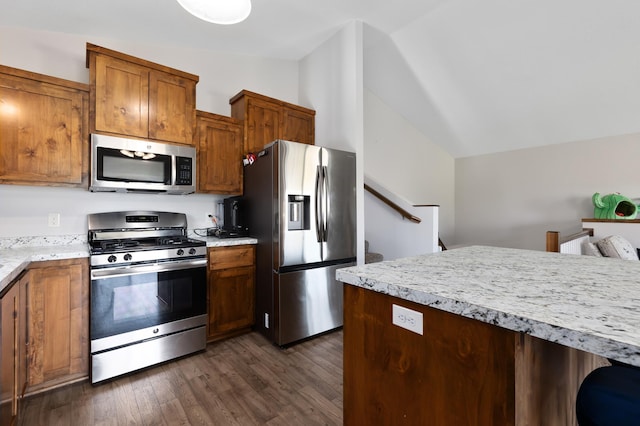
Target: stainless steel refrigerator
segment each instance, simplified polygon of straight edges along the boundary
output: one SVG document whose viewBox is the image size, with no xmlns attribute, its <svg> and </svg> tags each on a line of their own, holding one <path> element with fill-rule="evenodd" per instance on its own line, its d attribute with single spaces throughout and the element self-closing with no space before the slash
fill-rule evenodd
<svg viewBox="0 0 640 426">
<path fill-rule="evenodd" d="M 250 235 L 258 239 L 256 250 L 256 329 L 280 347 L 343 326 L 343 285 L 335 279 L 335 269 L 354 265 L 356 258 L 356 214 L 355 153 L 281 140 L 277 140 L 268 145 L 258 154 L 254 163 L 244 167 L 244 199 Z"/>
</svg>

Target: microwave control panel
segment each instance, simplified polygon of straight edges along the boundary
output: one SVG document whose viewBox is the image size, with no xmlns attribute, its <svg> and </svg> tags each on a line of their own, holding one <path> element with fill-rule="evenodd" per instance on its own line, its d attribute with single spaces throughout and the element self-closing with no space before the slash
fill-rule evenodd
<svg viewBox="0 0 640 426">
<path fill-rule="evenodd" d="M 188 157 L 176 157 L 176 185 L 193 185 L 193 159 Z"/>
</svg>

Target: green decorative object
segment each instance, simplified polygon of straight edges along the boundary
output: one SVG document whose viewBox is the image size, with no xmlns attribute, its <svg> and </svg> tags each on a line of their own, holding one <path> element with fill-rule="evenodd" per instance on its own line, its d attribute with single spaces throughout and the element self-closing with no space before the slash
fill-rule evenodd
<svg viewBox="0 0 640 426">
<path fill-rule="evenodd" d="M 628 220 L 635 219 L 637 215 L 638 206 L 632 202 L 632 200 L 618 193 L 602 196 L 598 193 L 594 193 L 592 200 L 595 207 L 594 210 L 594 217 L 597 219 L 619 219 Z"/>
</svg>

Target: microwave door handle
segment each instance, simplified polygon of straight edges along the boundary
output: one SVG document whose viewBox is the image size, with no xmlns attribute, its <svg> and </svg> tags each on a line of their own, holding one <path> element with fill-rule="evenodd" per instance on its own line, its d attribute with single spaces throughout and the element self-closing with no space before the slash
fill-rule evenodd
<svg viewBox="0 0 640 426">
<path fill-rule="evenodd" d="M 316 170 L 315 187 L 315 216 L 316 236 L 317 242 L 323 242 L 322 225 L 321 221 L 322 215 L 321 197 L 322 185 L 321 166 L 317 166 Z"/>
</svg>

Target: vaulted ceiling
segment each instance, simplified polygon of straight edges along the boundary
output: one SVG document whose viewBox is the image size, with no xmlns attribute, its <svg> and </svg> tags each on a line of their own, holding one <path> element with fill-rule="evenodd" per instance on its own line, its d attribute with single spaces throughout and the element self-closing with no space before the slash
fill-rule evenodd
<svg viewBox="0 0 640 426">
<path fill-rule="evenodd" d="M 237 54 L 297 60 L 305 56 L 350 21 L 356 19 L 364 22 L 364 58 L 365 86 L 401 114 L 432 141 L 440 145 L 455 158 L 558 143 L 640 132 L 640 2 L 633 0 L 339 0 L 253 0 L 253 12 L 245 22 L 231 26 L 212 25 L 190 16 L 173 0 L 19 0 L 1 0 L 0 25 L 190 47 Z"/>
</svg>

